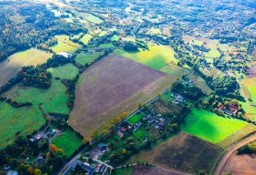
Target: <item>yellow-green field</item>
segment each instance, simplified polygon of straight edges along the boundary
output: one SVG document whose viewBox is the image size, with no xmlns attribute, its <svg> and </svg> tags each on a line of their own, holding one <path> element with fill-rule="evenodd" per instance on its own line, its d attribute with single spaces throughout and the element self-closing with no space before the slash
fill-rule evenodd
<svg viewBox="0 0 256 175">
<path fill-rule="evenodd" d="M 89 44 L 89 43 L 93 36 L 89 34 L 87 34 L 83 36 L 80 41 L 84 43 L 85 45 Z"/>
<path fill-rule="evenodd" d="M 31 134 L 39 129 L 45 124 L 45 120 L 37 106 L 26 107 L 18 108 L 14 108 L 8 104 L 3 102 L 0 102 L 0 121 L 1 125 L 0 130 L 0 149 L 3 148 L 8 145 L 14 143 L 16 136 L 17 133 L 20 132 L 19 136 L 27 136 Z"/>
<path fill-rule="evenodd" d="M 52 51 L 56 53 L 63 52 L 67 52 L 71 53 L 75 52 L 83 46 L 78 45 L 80 44 L 75 43 L 70 40 L 69 41 L 69 36 L 67 35 L 58 35 L 54 37 L 58 40 L 58 44 L 52 47 L 51 46 Z"/>
<path fill-rule="evenodd" d="M 1 74 L 0 82 L 0 86 L 4 85 L 6 82 L 16 75 L 17 72 L 24 66 L 34 65 L 38 65 L 44 63 L 50 58 L 52 57 L 52 54 L 47 52 L 43 51 L 33 48 L 30 49 L 22 52 L 19 52 L 10 56 L 6 62 L 0 63 L 0 76 Z"/>
<path fill-rule="evenodd" d="M 101 34 L 100 32 L 98 36 L 100 37 L 104 36 L 109 32 L 105 31 L 102 31 Z"/>
<path fill-rule="evenodd" d="M 152 44 L 149 44 L 149 50 L 140 50 L 139 52 L 135 53 L 130 53 L 119 49 L 115 50 L 115 53 L 122 56 L 132 59 L 138 62 L 146 65 L 152 68 L 159 70 L 166 66 L 168 63 L 173 62 L 177 64 L 178 60 L 174 58 L 175 53 L 173 49 L 171 47 L 165 46 L 161 46 L 154 44 L 150 43 Z"/>
<path fill-rule="evenodd" d="M 252 120 L 256 121 L 256 77 L 254 78 L 247 79 L 242 81 L 243 92 L 245 97 L 246 97 L 247 102 L 241 102 L 246 112 L 246 117 L 250 118 Z M 252 101 L 251 103 L 248 99 L 250 98 Z"/>
</svg>

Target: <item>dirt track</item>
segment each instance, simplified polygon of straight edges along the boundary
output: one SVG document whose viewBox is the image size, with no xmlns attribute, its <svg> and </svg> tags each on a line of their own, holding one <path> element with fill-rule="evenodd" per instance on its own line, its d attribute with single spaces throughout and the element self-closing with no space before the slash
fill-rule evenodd
<svg viewBox="0 0 256 175">
<path fill-rule="evenodd" d="M 224 170 L 227 165 L 228 162 L 238 149 L 251 142 L 255 140 L 256 140 L 256 134 L 255 134 L 253 135 L 252 135 L 244 139 L 235 145 L 229 148 L 227 153 L 226 154 L 222 159 L 217 168 L 215 172 L 215 175 L 221 175 L 225 173 Z"/>
</svg>

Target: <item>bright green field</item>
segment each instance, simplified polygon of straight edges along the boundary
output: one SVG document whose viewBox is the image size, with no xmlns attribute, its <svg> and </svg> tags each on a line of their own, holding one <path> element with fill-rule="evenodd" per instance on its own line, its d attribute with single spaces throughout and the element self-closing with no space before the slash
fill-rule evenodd
<svg viewBox="0 0 256 175">
<path fill-rule="evenodd" d="M 234 119 L 224 118 L 219 116 L 212 112 L 201 109 L 193 109 L 191 113 L 187 116 L 184 123 L 182 127 L 183 131 L 201 138 L 213 143 L 217 143 L 220 142 L 237 131 L 249 124 L 246 122 Z"/>
<path fill-rule="evenodd" d="M 144 117 L 143 113 L 138 113 L 140 114 L 136 114 L 134 115 L 130 118 L 128 120 L 131 124 L 135 124 L 136 123 Z"/>
<path fill-rule="evenodd" d="M 135 53 L 129 53 L 123 50 L 118 49 L 116 50 L 115 51 L 116 54 L 121 55 L 128 58 L 132 59 L 138 62 L 146 65 L 152 68 L 159 70 L 165 66 L 172 61 L 176 63 L 179 62 L 175 59 L 174 54 L 175 54 L 174 50 L 170 47 L 166 46 L 161 46 L 149 44 L 149 50 L 142 51 Z"/>
<path fill-rule="evenodd" d="M 16 137 L 15 134 L 19 131 L 21 131 L 20 135 L 23 136 L 27 136 L 38 130 L 45 124 L 45 120 L 41 112 L 37 107 L 33 106 L 29 107 L 15 108 L 6 103 L 0 102 L 0 121 L 1 125 L 0 130 L 0 149 L 14 142 Z"/>
<path fill-rule="evenodd" d="M 81 65 L 85 65 L 86 63 L 90 64 L 91 63 L 96 59 L 102 54 L 104 53 L 102 52 L 96 52 L 98 53 L 91 54 L 85 53 L 87 54 L 78 54 L 75 59 L 75 61 L 81 64 Z"/>
<path fill-rule="evenodd" d="M 64 151 L 64 157 L 65 155 L 68 159 L 83 143 L 82 142 L 82 138 L 80 136 L 70 129 L 66 131 L 64 131 L 63 135 L 60 136 L 55 139 L 54 139 L 52 143 L 54 144 L 58 147 L 63 149 Z"/>
<path fill-rule="evenodd" d="M 51 87 L 48 89 L 42 89 L 31 87 L 23 88 L 25 87 L 20 86 L 16 86 L 6 93 L 6 96 L 19 102 L 31 102 L 36 106 L 40 104 L 40 103 L 44 103 L 42 105 L 43 109 L 49 113 L 55 113 L 68 114 L 69 110 L 66 104 L 67 101 L 66 88 L 60 81 L 61 80 L 55 80 L 53 77 Z"/>
<path fill-rule="evenodd" d="M 70 64 L 66 64 L 66 65 L 55 68 L 49 68 L 48 71 L 51 72 L 53 77 L 58 77 L 62 79 L 71 79 L 75 78 L 75 77 L 79 72 L 78 68 L 73 65 L 74 64 L 68 63 Z"/>
</svg>

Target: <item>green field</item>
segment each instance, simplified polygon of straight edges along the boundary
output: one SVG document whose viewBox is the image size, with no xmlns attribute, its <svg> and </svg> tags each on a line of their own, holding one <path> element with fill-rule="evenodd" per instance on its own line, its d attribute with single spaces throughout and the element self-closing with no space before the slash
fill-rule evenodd
<svg viewBox="0 0 256 175">
<path fill-rule="evenodd" d="M 42 89 L 31 87 L 24 87 L 20 85 L 18 85 L 13 88 L 5 94 L 8 97 L 19 102 L 30 102 L 37 106 L 42 103 L 42 106 L 45 111 L 49 113 L 55 113 L 68 114 L 69 110 L 66 103 L 67 102 L 66 87 L 59 81 L 61 80 L 55 80 L 53 77 L 51 87 L 48 89 Z"/>
<path fill-rule="evenodd" d="M 64 150 L 63 155 L 67 157 L 68 158 L 70 158 L 74 152 L 78 150 L 79 147 L 83 144 L 82 141 L 82 137 L 80 136 L 70 129 L 66 131 L 64 131 L 63 135 L 60 136 L 55 139 L 54 139 L 52 143 L 54 144 L 58 147 Z"/>
<path fill-rule="evenodd" d="M 66 64 L 66 65 L 55 68 L 49 68 L 48 71 L 51 72 L 53 77 L 58 77 L 62 79 L 71 79 L 75 78 L 75 76 L 79 74 L 79 72 L 78 68 L 73 65 L 74 64 L 68 63 L 70 64 Z"/>
<path fill-rule="evenodd" d="M 98 53 L 90 54 L 89 53 L 83 54 L 78 54 L 75 59 L 75 61 L 82 65 L 85 65 L 86 63 L 90 64 L 91 63 L 96 59 L 102 54 L 104 53 L 102 52 L 96 52 Z"/>
<path fill-rule="evenodd" d="M 144 114 L 142 113 L 138 113 L 134 115 L 130 118 L 128 120 L 129 123 L 134 124 L 136 123 L 144 117 Z"/>
<path fill-rule="evenodd" d="M 95 24 L 101 24 L 103 21 L 99 18 L 91 14 L 86 13 L 85 16 L 85 18 L 86 20 Z"/>
<path fill-rule="evenodd" d="M 191 113 L 187 116 L 184 123 L 182 127 L 182 130 L 190 134 L 194 135 L 198 137 L 206 140 L 213 143 L 217 143 L 220 142 L 237 131 L 249 124 L 246 122 L 235 119 L 225 118 L 219 116 L 212 112 L 201 109 L 193 109 Z"/>
<path fill-rule="evenodd" d="M 116 54 L 132 59 L 138 62 L 146 65 L 152 68 L 159 70 L 171 62 L 177 63 L 179 61 L 174 58 L 175 51 L 170 47 L 166 46 L 157 46 L 159 45 L 150 44 L 149 46 L 149 50 L 142 51 L 135 53 L 129 53 L 123 50 L 118 49 L 116 50 L 115 51 Z"/>
<path fill-rule="evenodd" d="M 119 40 L 119 36 L 117 35 L 115 35 L 111 37 L 111 41 L 118 41 Z"/>
<path fill-rule="evenodd" d="M 115 170 L 113 174 L 116 175 L 132 175 L 133 169 L 129 167 L 125 168 Z"/>
<path fill-rule="evenodd" d="M 102 44 L 98 46 L 101 48 L 114 48 L 115 46 L 111 43 L 106 43 L 108 44 Z"/>
<path fill-rule="evenodd" d="M 0 102 L 0 121 L 1 125 L 0 132 L 0 149 L 14 142 L 16 137 L 16 133 L 20 131 L 20 135 L 23 136 L 27 136 L 38 130 L 45 124 L 45 120 L 40 110 L 36 107 L 35 106 L 18 108 L 14 108 L 8 104 L 3 102 Z"/>
</svg>

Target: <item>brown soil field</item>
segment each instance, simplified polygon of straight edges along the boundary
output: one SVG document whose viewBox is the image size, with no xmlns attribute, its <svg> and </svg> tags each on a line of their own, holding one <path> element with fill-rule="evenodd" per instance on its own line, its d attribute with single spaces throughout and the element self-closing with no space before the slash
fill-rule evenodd
<svg viewBox="0 0 256 175">
<path fill-rule="evenodd" d="M 161 167 L 172 170 L 174 169 L 180 171 L 194 174 L 198 174 L 200 172 L 204 172 L 205 174 L 209 174 L 212 167 L 215 161 L 223 150 L 223 149 L 217 146 L 202 140 L 196 137 L 192 136 L 182 133 L 181 132 L 178 136 L 163 143 L 152 150 L 147 151 L 143 151 L 137 156 L 133 157 L 131 161 L 135 161 L 135 162 L 140 160 L 149 162 Z"/>
<path fill-rule="evenodd" d="M 117 116 L 123 112 L 131 113 L 137 109 L 140 103 L 144 104 L 156 96 L 161 92 L 170 87 L 171 84 L 176 80 L 172 77 L 165 73 L 155 70 L 129 59 L 114 55 L 110 55 L 92 66 L 80 76 L 76 93 L 76 98 L 74 108 L 71 113 L 71 116 L 69 120 L 69 124 L 84 137 L 89 137 L 90 133 L 98 129 L 102 128 L 104 124 Z"/>
<path fill-rule="evenodd" d="M 231 173 L 233 175 L 255 175 L 256 173 L 256 155 L 233 155 L 227 163 L 225 167 L 224 168 L 223 175 L 227 173 Z"/>
<path fill-rule="evenodd" d="M 189 174 L 185 173 L 175 171 L 171 171 L 164 169 L 160 167 L 153 167 L 139 166 L 135 166 L 137 167 L 133 168 L 133 172 L 132 175 L 187 175 Z"/>
</svg>

